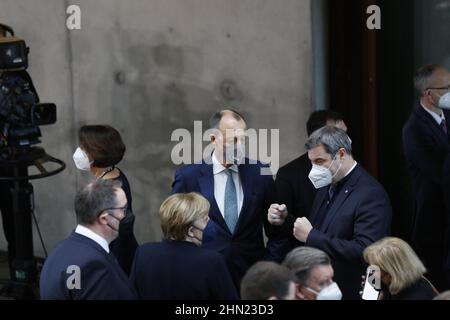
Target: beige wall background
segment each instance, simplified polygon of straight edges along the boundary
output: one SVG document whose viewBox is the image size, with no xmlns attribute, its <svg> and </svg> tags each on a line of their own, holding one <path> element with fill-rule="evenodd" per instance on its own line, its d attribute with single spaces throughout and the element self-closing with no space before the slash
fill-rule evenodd
<svg viewBox="0 0 450 320">
<path fill-rule="evenodd" d="M 170 141 L 172 131 L 177 128 L 193 129 L 193 120 L 207 121 L 212 113 L 231 104 L 245 113 L 252 128 L 280 128 L 280 163 L 284 164 L 302 152 L 306 133 L 304 126 L 311 109 L 312 73 L 311 12 L 310 0 L 94 0 L 63 1 L 59 0 L 1 0 L 0 5 L 0 22 L 13 26 L 17 36 L 25 39 L 30 49 L 30 72 L 42 102 L 56 102 L 58 110 L 58 120 L 55 125 L 42 127 L 42 145 L 48 153 L 66 162 L 68 168 L 59 175 L 33 182 L 35 193 L 36 213 L 46 246 L 49 251 L 75 227 L 73 199 L 77 189 L 88 181 L 88 175 L 77 171 L 71 158 L 77 144 L 77 130 L 81 124 L 105 123 L 113 125 L 120 131 L 127 146 L 127 153 L 120 166 L 130 180 L 136 217 L 135 233 L 139 242 L 158 241 L 161 236 L 157 214 L 160 203 L 168 195 L 175 168 L 170 159 L 171 149 L 176 144 Z M 79 5 L 81 10 L 81 30 L 67 30 L 66 25 L 66 8 L 73 3 Z M 44 256 L 35 231 L 35 251 L 37 256 Z M 0 232 L 0 251 L 6 248 L 3 232 Z M 224 89 L 228 83 L 235 85 L 231 90 Z"/>
</svg>

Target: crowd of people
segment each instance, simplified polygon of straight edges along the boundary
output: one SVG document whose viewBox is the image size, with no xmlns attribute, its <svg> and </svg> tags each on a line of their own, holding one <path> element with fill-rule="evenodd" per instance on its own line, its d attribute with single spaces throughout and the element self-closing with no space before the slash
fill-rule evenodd
<svg viewBox="0 0 450 320">
<path fill-rule="evenodd" d="M 210 128 L 216 130 L 210 137 L 215 151 L 201 163 L 183 166 L 175 172 L 171 195 L 161 204 L 159 214 L 163 238 L 161 242 L 138 245 L 133 230 L 135 218 L 132 208 L 132 193 L 128 179 L 117 166 L 126 150 L 118 131 L 108 125 L 86 125 L 79 130 L 79 145 L 73 156 L 76 167 L 89 172 L 95 179 L 77 193 L 75 198 L 76 228 L 67 239 L 57 245 L 45 262 L 40 277 L 41 299 L 134 299 L 259 300 L 272 299 L 295 300 L 361 300 L 367 267 L 376 266 L 379 286 L 374 286 L 379 300 L 447 299 L 450 286 L 449 224 L 450 220 L 450 127 L 445 119 L 450 119 L 450 72 L 441 66 L 429 65 L 417 70 L 414 81 L 421 100 L 403 129 L 403 144 L 413 187 L 415 208 L 413 238 L 410 244 L 391 235 L 392 210 L 389 197 L 382 185 L 357 162 L 343 116 L 330 111 L 317 111 L 312 114 L 307 123 L 306 153 L 281 168 L 274 178 L 260 173 L 266 164 L 248 161 L 240 151 L 245 142 L 246 118 L 236 110 L 228 109 L 217 112 L 210 118 Z"/>
</svg>

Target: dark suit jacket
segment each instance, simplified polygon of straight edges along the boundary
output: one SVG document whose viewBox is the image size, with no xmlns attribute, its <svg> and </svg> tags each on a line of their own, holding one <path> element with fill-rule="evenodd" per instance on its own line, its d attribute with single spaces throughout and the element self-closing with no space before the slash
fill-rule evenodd
<svg viewBox="0 0 450 320">
<path fill-rule="evenodd" d="M 238 166 L 244 195 L 243 204 L 234 234 L 230 232 L 215 200 L 214 193 L 214 183 L 213 166 L 206 163 L 185 166 L 177 170 L 175 174 L 175 179 L 172 186 L 172 193 L 182 193 L 197 192 L 203 195 L 209 202 L 211 206 L 209 214 L 210 220 L 203 234 L 203 247 L 219 252 L 224 255 L 235 284 L 239 286 L 241 279 L 249 267 L 256 262 L 262 259 L 281 261 L 287 251 L 287 242 L 280 228 L 271 226 L 267 220 L 267 213 L 268 209 L 275 199 L 275 195 L 273 177 L 261 175 L 262 163 L 248 164 L 248 158 L 245 163 Z M 263 225 L 268 236 L 267 251 L 264 245 L 263 232 Z"/>
<path fill-rule="evenodd" d="M 320 229 L 313 228 L 304 245 L 317 248 L 327 253 L 331 258 L 335 273 L 335 279 L 342 291 L 344 299 L 359 299 L 359 292 L 361 288 L 361 278 L 365 269 L 362 254 L 364 249 L 374 242 L 390 234 L 392 211 L 389 198 L 382 186 L 358 164 L 347 180 L 340 187 L 331 204 Z M 318 190 L 311 213 L 311 222 L 318 211 L 322 203 L 328 199 L 328 186 Z"/>
<path fill-rule="evenodd" d="M 127 208 L 128 206 L 126 217 L 120 222 L 119 235 L 115 240 L 111 242 L 109 247 L 111 252 L 117 259 L 124 272 L 128 275 L 130 274 L 131 267 L 138 244 L 133 231 L 135 218 L 132 207 L 132 198 L 130 185 L 128 180 L 124 173 L 119 168 L 120 175 L 113 180 L 120 181 L 127 198 Z"/>
<path fill-rule="evenodd" d="M 307 152 L 300 157 L 280 168 L 277 174 L 275 182 L 277 198 L 277 203 L 286 204 L 290 219 L 296 220 L 294 219 L 301 217 L 309 217 L 313 202 L 317 191 L 311 182 L 308 176 L 312 168 Z M 291 247 L 295 247 L 299 245 L 299 243 L 292 234 L 292 228 L 289 232 Z"/>
<path fill-rule="evenodd" d="M 237 292 L 225 263 L 223 256 L 213 251 L 203 249 L 192 243 L 185 241 L 164 241 L 160 243 L 150 243 L 140 246 L 137 250 L 132 269 L 131 279 L 140 299 L 159 300 L 238 300 Z"/>
<path fill-rule="evenodd" d="M 68 300 L 72 299 L 89 300 L 99 299 L 103 300 L 116 299 L 137 299 L 136 294 L 127 277 L 120 267 L 115 258 L 112 254 L 108 254 L 103 248 L 94 241 L 82 235 L 72 232 L 68 239 L 61 242 L 52 252 L 46 260 L 41 273 L 40 282 L 40 291 L 41 299 L 45 299 Z M 67 273 L 69 266 L 78 266 L 80 269 L 81 288 L 68 290 L 67 281 L 69 277 L 75 275 L 74 271 Z"/>
<path fill-rule="evenodd" d="M 420 250 L 421 247 L 443 247 L 444 239 L 445 214 L 443 180 L 444 162 L 449 158 L 450 146 L 449 140 L 432 116 L 428 113 L 419 105 L 414 111 L 405 125 L 403 129 L 403 144 L 407 165 L 412 182 L 413 196 L 413 200 L 415 205 L 414 224 L 412 235 L 414 245 Z M 445 116 L 448 123 L 450 122 L 450 111 L 444 111 Z M 436 252 L 436 254 L 442 254 L 442 252 Z"/>
<path fill-rule="evenodd" d="M 422 300 L 420 301 L 427 300 L 433 300 L 437 295 L 429 281 L 427 281 L 423 277 L 410 286 L 404 289 L 395 295 L 385 294 L 384 300 Z"/>
</svg>

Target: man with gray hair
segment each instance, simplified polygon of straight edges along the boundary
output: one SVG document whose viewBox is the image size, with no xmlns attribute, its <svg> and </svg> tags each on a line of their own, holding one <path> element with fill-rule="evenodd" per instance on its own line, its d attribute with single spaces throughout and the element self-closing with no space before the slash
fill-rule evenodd
<svg viewBox="0 0 450 320">
<path fill-rule="evenodd" d="M 40 280 L 40 293 L 42 299 L 61 300 L 89 300 L 136 299 L 135 292 L 114 256 L 109 251 L 109 244 L 118 236 L 120 222 L 125 216 L 127 208 L 127 199 L 119 181 L 98 179 L 85 187 L 77 193 L 75 200 L 75 208 L 78 225 L 69 238 L 61 242 L 53 251 L 46 260 L 43 267 Z"/>
<path fill-rule="evenodd" d="M 304 217 L 295 220 L 287 211 L 284 204 L 273 204 L 268 211 L 268 219 L 271 224 L 278 225 L 284 225 L 287 230 L 293 230 L 294 237 L 302 244 L 320 249 L 327 253 L 331 258 L 335 272 L 336 281 L 342 290 L 344 299 L 359 299 L 360 278 L 364 273 L 364 267 L 362 257 L 363 250 L 372 243 L 390 234 L 392 211 L 389 198 L 382 186 L 372 177 L 354 160 L 349 136 L 341 129 L 334 127 L 326 126 L 314 132 L 309 138 L 306 144 L 309 158 L 313 165 L 309 177 L 318 192 L 315 198 L 311 212 L 309 216 L 311 221 Z"/>
<path fill-rule="evenodd" d="M 297 279 L 297 284 L 296 297 L 301 300 L 339 300 L 342 298 L 342 294 L 337 284 L 333 281 L 334 271 L 330 259 L 326 253 L 317 249 L 309 247 L 297 247 L 288 254 L 283 262 L 283 265 L 290 269 L 295 275 Z"/>
<path fill-rule="evenodd" d="M 450 268 L 450 259 L 447 263 L 446 270 L 443 270 L 444 261 L 449 249 L 445 242 L 450 237 L 446 232 L 446 222 L 450 221 L 445 213 L 445 202 L 450 192 L 449 187 L 445 182 L 445 163 L 450 161 L 450 72 L 442 66 L 436 65 L 427 65 L 417 70 L 414 81 L 419 100 L 412 114 L 403 128 L 403 145 L 407 166 L 412 184 L 414 211 L 412 237 L 412 245 L 429 271 L 428 276 L 431 282 L 436 285 L 438 290 L 444 290 L 450 288 L 450 282 L 446 283 L 445 276 Z"/>
</svg>

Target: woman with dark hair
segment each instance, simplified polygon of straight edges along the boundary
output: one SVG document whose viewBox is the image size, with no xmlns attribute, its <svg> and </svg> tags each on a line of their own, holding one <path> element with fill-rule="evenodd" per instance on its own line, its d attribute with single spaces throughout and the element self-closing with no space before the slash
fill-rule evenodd
<svg viewBox="0 0 450 320">
<path fill-rule="evenodd" d="M 118 131 L 110 126 L 106 125 L 85 125 L 80 128 L 79 133 L 79 146 L 73 155 L 73 159 L 77 168 L 84 171 L 90 171 L 92 175 L 99 179 L 108 179 L 120 181 L 127 198 L 128 204 L 126 217 L 120 222 L 119 233 L 119 237 L 110 244 L 110 249 L 117 259 L 120 265 L 127 274 L 129 274 L 136 249 L 138 245 L 133 232 L 133 228 L 135 217 L 132 211 L 132 199 L 130 187 L 128 180 L 124 173 L 116 166 L 123 158 L 126 148 Z"/>
</svg>

